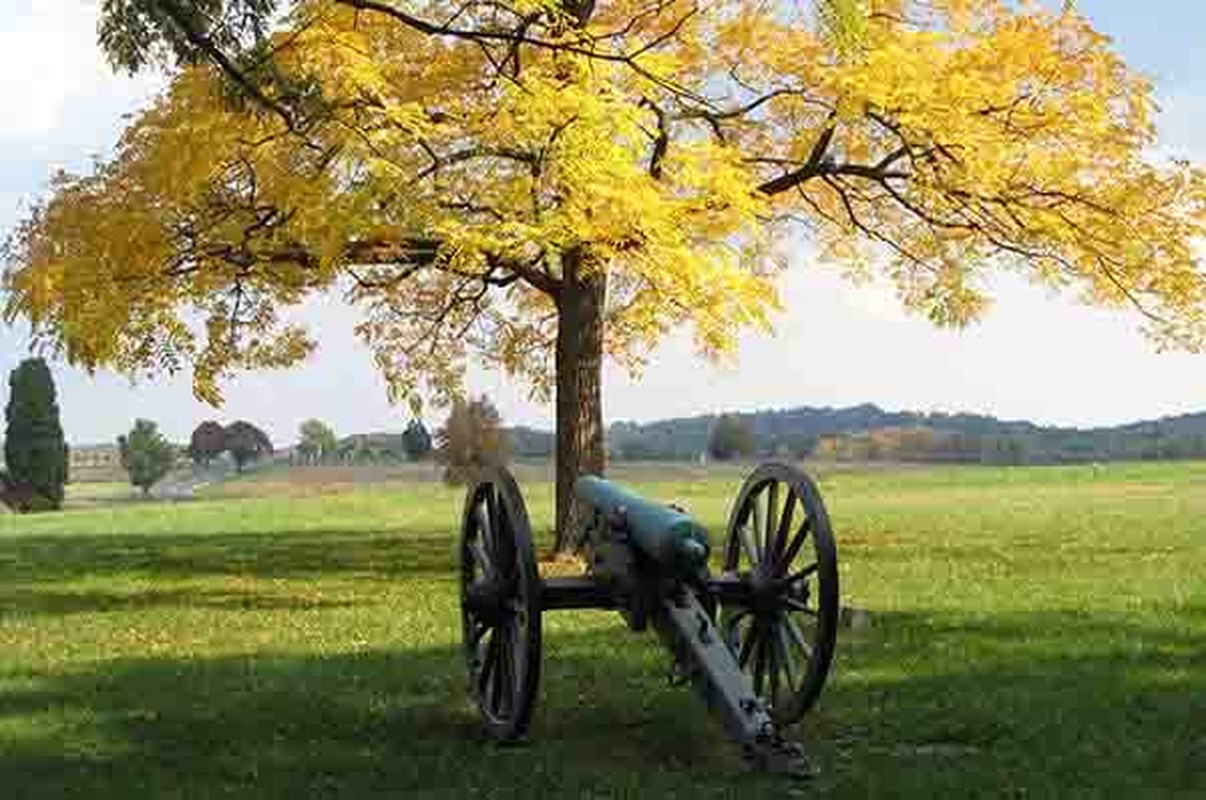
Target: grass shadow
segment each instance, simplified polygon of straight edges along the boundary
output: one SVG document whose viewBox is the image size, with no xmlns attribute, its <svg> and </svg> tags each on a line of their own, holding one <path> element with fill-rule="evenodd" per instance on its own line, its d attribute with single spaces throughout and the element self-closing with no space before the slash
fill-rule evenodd
<svg viewBox="0 0 1206 800">
<path fill-rule="evenodd" d="M 595 792 L 620 780 L 636 787 L 660 787 L 662 796 L 682 796 L 700 773 L 727 782 L 735 774 L 736 760 L 717 759 L 718 734 L 707 725 L 702 707 L 683 719 L 676 704 L 628 719 L 607 694 L 598 705 L 564 703 L 565 678 L 600 667 L 600 660 L 563 653 L 553 672 L 553 697 L 543 697 L 534 731 L 537 741 L 505 748 L 485 740 L 464 693 L 461 654 L 456 647 L 402 651 L 371 650 L 321 657 L 266 652 L 234 657 L 118 659 L 68 674 L 31 677 L 25 688 L 0 694 L 0 726 L 19 718 L 39 720 L 39 728 L 0 755 L 6 797 L 113 796 L 213 796 L 466 797 L 601 796 Z M 632 664 L 619 655 L 601 662 L 621 682 L 638 679 Z M 599 643 L 578 642 L 593 652 Z"/>
<path fill-rule="evenodd" d="M 425 535 L 382 528 L 353 533 L 313 529 L 267 533 L 216 533 L 201 535 L 120 535 L 22 536 L 0 541 L 0 583 L 64 581 L 124 574 L 181 579 L 228 575 L 280 578 L 336 577 L 343 574 L 372 578 L 391 579 L 446 576 L 454 572 L 454 538 L 444 530 Z"/>
<path fill-rule="evenodd" d="M 618 624 L 615 629 L 549 633 L 542 690 L 530 745 L 502 748 L 483 741 L 465 694 L 458 648 L 376 649 L 327 656 L 273 652 L 206 658 L 175 657 L 114 659 L 60 674 L 26 676 L 23 685 L 0 695 L 0 727 L 24 719 L 37 723 L 0 756 L 8 797 L 108 796 L 571 797 L 781 797 L 783 782 L 740 775 L 734 751 L 689 692 L 665 687 L 663 657 L 650 636 L 633 637 Z M 803 725 L 803 734 L 823 773 L 809 793 L 843 797 L 1193 797 L 1206 788 L 1206 686 L 1202 641 L 1185 632 L 1060 613 L 1040 613 L 977 622 L 908 614 L 881 616 L 878 628 L 844 636 L 838 663 L 821 706 Z"/>
<path fill-rule="evenodd" d="M 814 726 L 818 744 L 833 764 L 856 763 L 861 766 L 831 776 L 835 785 L 854 795 L 878 792 L 877 772 L 893 775 L 900 796 L 975 796 L 970 787 L 994 795 L 1069 797 L 1191 797 L 1206 792 L 1206 640 L 1198 633 L 1206 627 L 1206 605 L 1180 609 L 1174 624 L 1155 625 L 1119 615 L 1061 610 L 962 617 L 946 614 L 888 613 L 877 616 L 875 629 L 843 632 L 834 673 Z"/>
</svg>

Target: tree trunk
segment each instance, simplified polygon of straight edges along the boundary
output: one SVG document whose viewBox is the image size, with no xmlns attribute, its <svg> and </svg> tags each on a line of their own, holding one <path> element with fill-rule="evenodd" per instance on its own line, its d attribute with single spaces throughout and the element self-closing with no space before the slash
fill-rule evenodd
<svg viewBox="0 0 1206 800">
<path fill-rule="evenodd" d="M 563 254 L 561 288 L 558 300 L 558 327 L 555 359 L 556 383 L 556 550 L 561 553 L 574 547 L 577 525 L 573 486 L 578 476 L 585 473 L 602 474 L 606 467 L 602 418 L 601 378 L 603 347 L 603 316 L 606 297 L 606 275 L 600 271 L 583 275 L 587 257 L 581 249 Z"/>
</svg>

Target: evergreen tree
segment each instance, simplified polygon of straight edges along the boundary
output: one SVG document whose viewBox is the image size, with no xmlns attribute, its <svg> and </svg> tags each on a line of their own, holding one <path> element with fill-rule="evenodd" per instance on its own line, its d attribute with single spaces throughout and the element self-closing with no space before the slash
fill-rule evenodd
<svg viewBox="0 0 1206 800">
<path fill-rule="evenodd" d="M 712 430 L 708 446 L 709 455 L 718 460 L 728 460 L 736 457 L 753 455 L 755 448 L 755 437 L 750 425 L 736 414 L 727 414 L 719 416 Z"/>
<path fill-rule="evenodd" d="M 414 461 L 421 460 L 429 455 L 433 448 L 432 437 L 421 420 L 416 418 L 409 423 L 403 434 L 403 446 L 409 458 Z"/>
<path fill-rule="evenodd" d="M 4 481 L 8 504 L 22 512 L 59 508 L 62 504 L 67 476 L 67 450 L 60 422 L 55 389 L 50 370 L 42 358 L 30 358 L 22 362 L 10 375 L 10 397 L 6 410 L 7 432 L 4 446 L 5 458 L 8 473 Z"/>
</svg>

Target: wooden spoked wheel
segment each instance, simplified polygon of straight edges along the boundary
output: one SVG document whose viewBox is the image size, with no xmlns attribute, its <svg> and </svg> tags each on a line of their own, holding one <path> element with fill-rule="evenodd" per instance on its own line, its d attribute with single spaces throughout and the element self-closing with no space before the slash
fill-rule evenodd
<svg viewBox="0 0 1206 800">
<path fill-rule="evenodd" d="M 759 466 L 744 483 L 734 506 L 727 531 L 724 572 L 739 579 L 743 590 L 726 599 L 721 610 L 721 629 L 744 670 L 751 678 L 755 693 L 769 704 L 774 721 L 781 726 L 796 722 L 815 704 L 828 673 L 833 656 L 838 618 L 839 595 L 836 550 L 829 519 L 816 486 L 806 474 L 788 465 L 772 463 Z"/>
<path fill-rule="evenodd" d="M 463 645 L 467 663 L 470 693 L 482 714 L 488 733 L 497 740 L 510 741 L 522 737 L 529 723 L 538 686 L 541 655 L 540 583 L 529 521 L 523 499 L 513 478 L 504 468 L 488 468 L 468 489 L 463 512 L 460 550 Z"/>
</svg>

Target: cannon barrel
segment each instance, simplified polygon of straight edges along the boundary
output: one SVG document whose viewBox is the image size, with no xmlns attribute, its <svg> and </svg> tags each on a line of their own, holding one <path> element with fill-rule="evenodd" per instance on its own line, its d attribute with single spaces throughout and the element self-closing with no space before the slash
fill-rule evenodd
<svg viewBox="0 0 1206 800">
<path fill-rule="evenodd" d="M 632 542 L 641 552 L 661 565 L 675 570 L 684 576 L 695 576 L 705 569 L 711 546 L 706 529 L 687 514 L 663 504 L 648 500 L 618 485 L 597 476 L 588 475 L 578 479 L 575 485 L 575 494 L 580 501 L 601 513 L 607 519 L 622 526 Z"/>
</svg>

